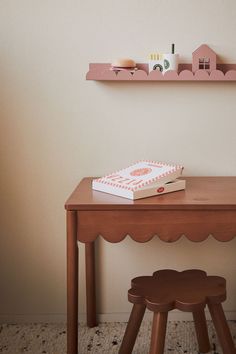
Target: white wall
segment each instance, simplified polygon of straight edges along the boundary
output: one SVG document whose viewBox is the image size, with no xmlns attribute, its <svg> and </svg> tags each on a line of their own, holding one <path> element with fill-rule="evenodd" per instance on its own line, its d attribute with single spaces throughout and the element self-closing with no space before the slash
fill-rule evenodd
<svg viewBox="0 0 236 354">
<path fill-rule="evenodd" d="M 149 53 L 155 51 L 169 51 L 171 43 L 176 43 L 176 49 L 181 55 L 183 62 L 190 62 L 192 51 L 202 43 L 208 43 L 225 62 L 236 62 L 235 22 L 236 4 L 234 0 L 180 0 L 116 1 L 36 0 L 1 0 L 0 5 L 0 155 L 1 163 L 0 186 L 1 199 L 0 278 L 0 321 L 56 320 L 65 319 L 65 222 L 64 201 L 83 176 L 101 175 L 142 158 L 155 159 L 184 164 L 186 175 L 236 175 L 235 102 L 236 83 L 106 83 L 86 82 L 85 77 L 89 62 L 108 62 L 116 57 L 129 56 L 140 62 L 145 62 Z M 98 309 L 105 319 L 118 319 L 131 308 L 125 298 L 130 279 L 135 275 L 143 273 L 149 274 L 157 268 L 168 267 L 183 269 L 190 267 L 204 268 L 210 273 L 226 276 L 228 281 L 228 300 L 224 307 L 236 320 L 236 305 L 235 260 L 236 240 L 223 244 L 211 239 L 197 245 L 183 239 L 174 244 L 166 244 L 156 239 L 146 244 L 137 244 L 127 238 L 123 243 L 112 245 L 99 240 L 97 247 L 101 256 L 97 265 L 101 286 L 99 290 Z M 81 245 L 80 259 L 81 267 L 80 312 L 85 310 L 83 249 Z"/>
</svg>

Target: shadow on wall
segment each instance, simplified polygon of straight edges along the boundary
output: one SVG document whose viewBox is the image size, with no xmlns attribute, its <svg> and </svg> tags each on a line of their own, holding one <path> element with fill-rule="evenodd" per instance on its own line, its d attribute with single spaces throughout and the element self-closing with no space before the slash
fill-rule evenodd
<svg viewBox="0 0 236 354">
<path fill-rule="evenodd" d="M 27 77 L 23 78 L 23 74 L 17 75 L 8 64 L 1 66 L 0 99 L 0 114 L 1 118 L 0 141 L 0 158 L 1 170 L 0 179 L 1 211 L 0 216 L 1 220 L 0 255 L 0 275 L 1 287 L 0 314 L 29 313 L 34 313 L 38 311 L 42 313 L 53 312 L 53 308 L 49 303 L 58 304 L 58 297 L 65 301 L 64 247 L 59 247 L 52 257 L 55 246 L 53 248 L 53 235 L 57 235 L 54 227 L 56 223 L 52 214 L 47 212 L 50 197 L 44 187 L 47 182 L 46 166 L 44 164 L 44 159 L 41 133 L 38 129 L 37 122 L 37 116 L 30 101 L 29 86 L 27 90 Z M 63 271 L 60 275 L 64 280 L 58 279 L 55 271 L 57 258 L 61 257 L 60 262 L 63 262 Z M 58 207 L 64 216 L 63 204 Z M 64 217 L 62 223 L 62 231 L 64 224 Z M 33 94 L 37 97 L 37 91 Z M 66 306 L 64 302 L 61 308 Z"/>
</svg>

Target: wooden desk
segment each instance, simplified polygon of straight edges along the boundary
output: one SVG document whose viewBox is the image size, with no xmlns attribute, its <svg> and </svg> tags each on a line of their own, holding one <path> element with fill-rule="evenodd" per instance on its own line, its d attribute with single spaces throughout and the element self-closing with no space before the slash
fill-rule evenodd
<svg viewBox="0 0 236 354">
<path fill-rule="evenodd" d="M 96 325 L 95 274 L 94 249 L 94 240 L 101 234 L 108 242 L 120 242 L 129 234 L 136 242 L 145 242 L 151 239 L 154 235 L 158 235 L 160 239 L 166 242 L 174 242 L 184 234 L 189 240 L 197 242 L 205 240 L 210 233 L 218 241 L 229 241 L 236 236 L 236 177 L 188 177 L 186 190 L 134 201 L 91 190 L 91 178 L 86 178 L 82 180 L 65 204 L 67 215 L 67 329 L 67 354 L 77 354 L 78 326 L 78 250 L 77 241 L 85 243 L 86 264 L 87 323 L 90 328 Z"/>
</svg>

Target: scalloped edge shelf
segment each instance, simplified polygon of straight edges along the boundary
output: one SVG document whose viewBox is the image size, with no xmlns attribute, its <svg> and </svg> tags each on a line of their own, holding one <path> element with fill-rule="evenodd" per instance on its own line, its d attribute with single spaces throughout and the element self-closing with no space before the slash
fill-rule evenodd
<svg viewBox="0 0 236 354">
<path fill-rule="evenodd" d="M 236 81 L 236 64 L 217 64 L 217 70 L 213 70 L 210 74 L 204 70 L 199 70 L 194 73 L 191 71 L 192 67 L 192 64 L 179 64 L 179 72 L 173 71 L 168 71 L 164 74 L 158 71 L 153 71 L 150 73 L 148 73 L 148 64 L 142 63 L 137 64 L 138 70 L 133 74 L 128 72 L 122 71 L 116 74 L 115 72 L 110 70 L 111 64 L 109 63 L 89 63 L 89 70 L 86 76 L 86 80 L 105 81 L 173 81 Z"/>
</svg>

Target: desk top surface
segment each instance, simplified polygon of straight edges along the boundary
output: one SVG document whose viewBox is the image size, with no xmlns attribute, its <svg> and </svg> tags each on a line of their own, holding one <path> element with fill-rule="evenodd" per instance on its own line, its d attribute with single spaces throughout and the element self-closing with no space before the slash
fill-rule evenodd
<svg viewBox="0 0 236 354">
<path fill-rule="evenodd" d="M 135 201 L 105 193 L 92 190 L 92 177 L 87 177 L 82 180 L 65 203 L 66 210 L 136 210 L 154 210 L 177 209 L 190 209 L 188 210 L 199 209 L 204 210 L 225 209 L 236 210 L 236 176 L 232 177 L 183 177 L 186 181 L 186 190 L 166 194 L 140 199 Z"/>
</svg>

